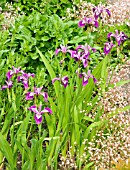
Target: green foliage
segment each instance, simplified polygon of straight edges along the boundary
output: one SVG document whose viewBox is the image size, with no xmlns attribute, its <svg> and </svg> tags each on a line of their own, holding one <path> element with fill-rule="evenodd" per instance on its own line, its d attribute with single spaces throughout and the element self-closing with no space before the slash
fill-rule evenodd
<svg viewBox="0 0 130 170">
<path fill-rule="evenodd" d="M 42 124 L 36 125 L 33 114 L 27 109 L 34 104 L 33 101 L 26 101 L 25 96 L 28 90 L 24 90 L 22 86 L 14 79 L 14 84 L 12 89 L 0 90 L 0 130 L 0 158 L 0 168 L 5 168 L 11 170 L 18 169 L 18 159 L 20 159 L 20 165 L 23 170 L 44 169 L 58 169 L 59 161 L 61 155 L 66 158 L 68 151 L 71 155 L 71 157 L 75 162 L 78 169 L 88 169 L 95 163 L 91 162 L 86 163 L 86 160 L 89 160 L 89 153 L 86 152 L 87 157 L 83 157 L 85 145 L 83 144 L 85 139 L 89 143 L 101 127 L 106 128 L 108 119 L 99 119 L 105 111 L 98 105 L 100 93 L 108 90 L 108 87 L 114 87 L 114 85 L 107 84 L 108 68 L 116 65 L 121 60 L 116 61 L 114 57 L 128 55 L 129 41 L 124 42 L 124 43 L 120 49 L 118 48 L 113 49 L 112 53 L 113 57 L 109 55 L 106 56 L 102 55 L 104 43 L 107 41 L 107 32 L 114 32 L 116 28 L 124 32 L 129 36 L 128 28 L 126 25 L 109 27 L 105 26 L 100 27 L 100 29 L 92 33 L 89 28 L 86 30 L 77 27 L 77 21 L 64 20 L 60 18 L 65 16 L 66 8 L 71 7 L 72 3 L 71 1 L 63 0 L 45 1 L 35 0 L 26 0 L 22 1 L 14 2 L 13 6 L 20 7 L 20 9 L 27 14 L 17 17 L 15 24 L 7 30 L 2 30 L 0 33 L 0 82 L 1 88 L 4 83 L 7 71 L 13 68 L 11 66 L 19 67 L 20 65 L 24 71 L 37 73 L 34 80 L 30 79 L 29 82 L 29 91 L 33 90 L 34 86 L 40 87 L 43 86 L 44 90 L 48 91 L 49 97 L 47 104 L 43 104 L 44 106 L 49 105 L 53 111 L 53 115 L 44 114 Z M 64 55 L 60 52 L 57 57 L 54 54 L 55 49 L 61 45 L 67 45 L 70 49 L 74 48 L 78 45 L 84 45 L 85 43 L 97 49 L 96 53 L 90 55 L 90 60 L 87 68 L 79 67 L 79 63 L 76 63 L 74 59 L 72 59 L 68 53 Z M 91 69 L 93 74 L 98 80 L 102 79 L 101 85 L 95 85 L 91 78 L 86 86 L 82 86 L 82 81 L 76 73 L 77 69 L 86 72 Z M 59 81 L 55 82 L 53 88 L 52 79 L 59 76 L 59 73 L 61 77 L 67 75 L 69 78 L 69 84 L 65 89 Z M 113 113 L 109 113 L 107 117 L 111 117 L 120 112 L 128 110 L 130 107 L 126 106 L 127 107 L 118 109 Z M 130 81 L 121 81 L 116 84 L 118 87 Z M 97 114 L 92 118 L 87 115 L 95 113 Z M 43 102 L 43 98 L 39 98 L 41 104 Z M 65 61 L 61 64 L 58 64 L 62 61 Z M 35 104 L 38 103 L 35 99 Z M 78 3 L 78 0 L 74 1 Z"/>
<path fill-rule="evenodd" d="M 68 7 L 72 7 L 72 1 L 62 0 L 47 0 L 49 1 L 43 0 L 21 0 L 15 1 L 15 0 L 13 1 L 13 5 L 15 8 L 19 7 L 20 9 L 20 11 L 22 11 L 28 15 L 34 11 L 37 11 L 42 13 L 45 14 L 49 15 L 56 14 L 60 16 L 65 16 L 66 14 L 66 10 Z M 77 2 L 80 0 L 74 0 Z"/>
<path fill-rule="evenodd" d="M 23 15 L 17 20 L 13 28 L 12 28 L 8 31 L 1 32 L 0 35 L 1 40 L 0 47 L 0 52 L 1 50 L 0 57 L 3 59 L 8 57 L 10 63 L 7 64 L 10 66 L 14 65 L 21 66 L 19 65 L 28 67 L 28 70 L 34 71 L 36 69 L 36 65 L 40 65 L 39 55 L 36 52 L 36 47 L 37 47 L 47 56 L 49 61 L 52 60 L 52 54 L 54 54 L 54 50 L 61 44 L 63 43 L 67 44 L 70 39 L 75 35 L 81 36 L 83 34 L 82 30 L 78 29 L 77 28 L 77 22 L 73 21 L 74 22 L 66 22 L 62 21 L 58 15 L 47 16 L 37 12 L 34 12 L 28 16 Z M 10 59 L 13 57 L 13 60 Z"/>
</svg>

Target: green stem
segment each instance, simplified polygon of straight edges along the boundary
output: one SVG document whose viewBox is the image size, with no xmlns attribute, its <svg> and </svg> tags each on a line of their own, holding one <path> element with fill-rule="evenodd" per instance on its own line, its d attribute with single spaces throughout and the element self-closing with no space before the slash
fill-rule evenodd
<svg viewBox="0 0 130 170">
<path fill-rule="evenodd" d="M 41 137 L 41 124 L 38 125 L 39 133 L 39 141 Z"/>
<path fill-rule="evenodd" d="M 11 102 L 11 98 L 9 89 L 7 88 L 8 98 L 10 104 Z"/>
</svg>

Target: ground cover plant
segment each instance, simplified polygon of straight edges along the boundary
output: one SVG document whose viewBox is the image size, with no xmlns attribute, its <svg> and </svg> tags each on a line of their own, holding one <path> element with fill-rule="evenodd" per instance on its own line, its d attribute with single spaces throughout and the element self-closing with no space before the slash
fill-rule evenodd
<svg viewBox="0 0 130 170">
<path fill-rule="evenodd" d="M 20 15 L 12 26 L 5 30 L 1 29 L 0 70 L 0 108 L 1 112 L 0 119 L 0 168 L 13 170 L 18 169 L 28 169 L 32 170 L 37 169 L 98 169 L 117 169 L 121 168 L 120 164 L 122 164 L 122 168 L 129 169 L 129 134 L 129 111 L 130 107 L 125 94 L 122 98 L 119 92 L 121 92 L 120 86 L 125 86 L 129 82 L 128 77 L 118 80 L 115 73 L 117 70 L 119 75 L 123 75 L 120 66 L 118 69 L 118 63 L 122 64 L 127 61 L 129 67 L 129 53 L 128 49 L 129 45 L 129 34 L 127 25 L 116 25 L 108 28 L 102 24 L 100 18 L 104 11 L 111 18 L 110 10 L 104 7 L 94 6 L 93 11 L 93 18 L 86 17 L 75 20 L 61 19 L 61 14 L 64 18 L 64 12 L 59 15 L 50 13 L 41 14 L 36 2 L 34 10 L 25 14 Z M 28 11 L 28 7 L 34 4 L 29 1 L 23 1 L 28 4 L 25 9 Z"/>
</svg>

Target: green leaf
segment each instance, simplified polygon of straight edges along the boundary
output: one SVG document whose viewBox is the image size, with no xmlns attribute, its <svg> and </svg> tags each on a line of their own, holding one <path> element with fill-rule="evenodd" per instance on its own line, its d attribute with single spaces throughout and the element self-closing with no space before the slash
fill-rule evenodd
<svg viewBox="0 0 130 170">
<path fill-rule="evenodd" d="M 70 44 L 73 44 L 82 42 L 83 40 L 87 40 L 87 36 L 79 37 L 80 36 L 75 36 L 73 40 L 67 42 Z"/>
<path fill-rule="evenodd" d="M 128 110 L 130 110 L 130 105 L 127 106 L 123 108 L 119 108 L 109 114 L 108 113 L 108 117 L 113 117 L 115 115 L 119 114 L 120 112 L 124 112 Z"/>
<path fill-rule="evenodd" d="M 109 85 L 109 87 L 115 88 L 113 87 L 117 86 L 116 87 L 122 86 L 130 82 L 130 80 L 122 80 L 114 84 Z"/>
<path fill-rule="evenodd" d="M 93 122 L 94 120 L 88 116 L 84 116 L 83 119 L 88 121 Z"/>
<path fill-rule="evenodd" d="M 13 170 L 15 166 L 14 163 L 12 150 L 9 144 L 5 138 L 1 133 L 0 136 L 0 149 L 3 154 L 6 158 L 9 164 L 11 170 Z"/>
<path fill-rule="evenodd" d="M 84 138 L 87 139 L 89 134 L 92 129 L 96 127 L 100 127 L 104 124 L 105 120 L 103 121 L 95 122 L 93 123 L 89 126 L 87 128 L 84 134 Z"/>
<path fill-rule="evenodd" d="M 51 79 L 55 78 L 56 76 L 53 70 L 53 69 L 46 58 L 44 56 L 36 46 L 36 49 L 40 56 L 42 60 L 46 67 L 46 68 L 48 71 L 50 75 Z M 58 95 L 58 83 L 56 82 L 55 81 L 54 86 L 56 94 L 57 97 Z"/>
<path fill-rule="evenodd" d="M 95 163 L 93 162 L 92 162 L 88 164 L 84 167 L 84 170 L 86 170 Z"/>
<path fill-rule="evenodd" d="M 45 141 L 48 141 L 60 139 L 60 136 L 53 136 L 55 137 L 46 138 L 48 137 L 44 138 Z"/>
</svg>

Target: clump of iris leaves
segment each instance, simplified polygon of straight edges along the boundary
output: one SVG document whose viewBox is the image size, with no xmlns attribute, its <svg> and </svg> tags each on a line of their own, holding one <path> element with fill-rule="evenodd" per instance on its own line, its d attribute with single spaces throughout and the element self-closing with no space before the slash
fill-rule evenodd
<svg viewBox="0 0 130 170">
<path fill-rule="evenodd" d="M 129 29 L 126 24 L 109 26 L 107 25 L 101 25 L 99 20 L 99 26 L 95 25 L 94 21 L 89 23 L 90 20 L 71 20 L 66 15 L 66 9 L 72 6 L 72 2 L 55 0 L 47 2 L 41 1 L 24 1 L 13 1 L 12 5 L 16 8 L 20 8 L 19 12 L 20 16 L 16 20 L 14 24 L 10 26 L 7 30 L 3 30 L 1 25 L 0 38 L 0 91 L 0 147 L 0 167 L 11 170 L 16 169 L 28 169 L 32 170 L 37 169 L 58 169 L 60 155 L 66 158 L 69 151 L 77 169 L 94 167 L 94 162 L 89 162 L 89 153 L 86 153 L 87 156 L 83 158 L 85 145 L 83 143 L 86 138 L 89 143 L 100 128 L 107 128 L 107 123 L 110 119 L 100 118 L 104 112 L 102 107 L 99 107 L 99 98 L 103 96 L 103 92 L 114 86 L 107 83 L 108 70 L 115 69 L 118 64 L 122 64 L 129 57 Z M 108 118 L 118 113 L 120 109 L 117 109 L 116 113 L 108 113 Z M 1 3 L 3 9 L 6 10 L 5 4 L 6 0 Z M 117 85 L 124 85 L 127 81 L 122 81 Z M 121 109 L 122 110 L 127 110 L 129 106 Z M 93 118 L 89 117 L 90 114 L 95 115 Z M 93 31 L 91 28 L 97 26 Z"/>
</svg>

